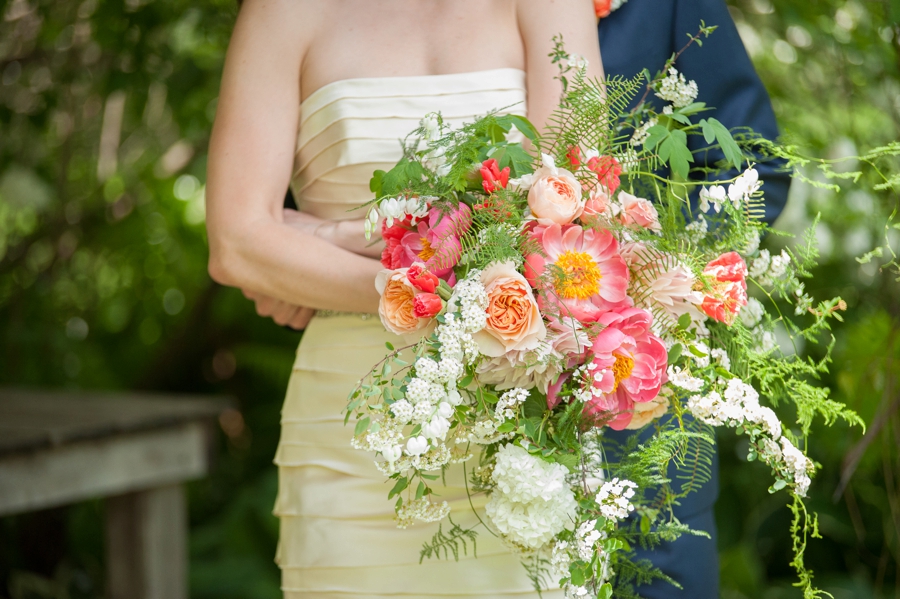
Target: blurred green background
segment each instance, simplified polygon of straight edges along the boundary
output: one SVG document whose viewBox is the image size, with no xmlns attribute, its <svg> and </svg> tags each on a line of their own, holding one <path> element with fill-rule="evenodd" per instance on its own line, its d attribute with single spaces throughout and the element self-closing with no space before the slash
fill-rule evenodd
<svg viewBox="0 0 900 599">
<path fill-rule="evenodd" d="M 233 394 L 241 410 L 223 422 L 218 463 L 209 479 L 190 485 L 191 593 L 195 599 L 277 599 L 278 573 L 273 561 L 278 524 L 271 514 L 277 478 L 271 462 L 277 441 L 279 409 L 298 335 L 258 317 L 240 292 L 213 284 L 206 273 L 204 182 L 207 143 L 225 48 L 237 9 L 233 0 L 128 0 L 120 1 L 0 0 L 0 384 L 68 389 L 128 389 Z M 811 506 L 819 512 L 822 538 L 811 543 L 806 556 L 820 584 L 837 598 L 900 597 L 900 285 L 879 259 L 862 265 L 854 258 L 885 243 L 885 222 L 899 203 L 896 191 L 870 192 L 876 180 L 869 177 L 836 193 L 796 183 L 778 227 L 799 234 L 819 211 L 823 218 L 816 231 L 824 259 L 810 290 L 819 299 L 839 294 L 850 304 L 844 323 L 836 328 L 835 364 L 825 383 L 869 422 L 869 435 L 841 426 L 817 432 L 811 455 L 824 466 L 811 490 Z M 844 157 L 900 138 L 900 5 L 885 1 L 733 0 L 729 3 L 745 44 L 770 92 L 785 137 L 818 157 Z M 766 493 L 768 475 L 759 464 L 739 464 L 746 452 L 739 438 L 722 434 L 722 492 L 718 506 L 723 596 L 730 599 L 794 597 L 785 496 Z M 98 598 L 103 595 L 102 504 L 92 503 L 0 520 L 0 598 Z M 845 491 L 836 493 L 842 473 L 852 474 Z M 888 238 L 900 250 L 900 229 Z"/>
</svg>

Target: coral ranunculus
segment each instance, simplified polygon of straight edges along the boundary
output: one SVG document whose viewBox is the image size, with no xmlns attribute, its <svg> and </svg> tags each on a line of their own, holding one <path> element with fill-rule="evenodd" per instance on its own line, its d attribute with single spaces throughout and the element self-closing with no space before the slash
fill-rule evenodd
<svg viewBox="0 0 900 599">
<path fill-rule="evenodd" d="M 593 385 L 595 396 L 585 407 L 586 412 L 600 418 L 614 430 L 622 430 L 632 422 L 635 403 L 649 402 L 656 399 L 666 378 L 667 352 L 662 340 L 651 332 L 652 316 L 646 311 L 635 308 L 626 308 L 605 313 L 598 322 L 607 326 L 596 337 L 592 346 L 593 360 Z"/>
<path fill-rule="evenodd" d="M 627 265 L 619 253 L 617 241 L 608 230 L 586 230 L 576 225 L 553 225 L 548 227 L 535 229 L 535 239 L 542 247 L 545 255 L 533 254 L 526 257 L 525 276 L 533 287 L 540 289 L 539 302 L 546 316 L 551 319 L 555 314 L 562 320 L 573 318 L 581 322 L 596 322 L 604 311 L 631 304 L 627 294 L 629 275 Z"/>
<path fill-rule="evenodd" d="M 594 9 L 597 18 L 600 19 L 607 17 L 611 12 L 611 8 L 612 0 L 593 0 Z"/>
<path fill-rule="evenodd" d="M 488 297 L 487 318 L 484 329 L 474 334 L 474 339 L 478 343 L 480 352 L 491 357 L 498 357 L 510 351 L 534 350 L 546 335 L 546 329 L 531 287 L 524 277 L 518 272 L 512 262 L 494 263 L 483 271 L 481 279 Z"/>
<path fill-rule="evenodd" d="M 587 167 L 596 174 L 600 183 L 611 196 L 620 185 L 620 176 L 622 172 L 622 168 L 618 161 L 612 156 L 593 156 L 587 160 Z"/>
<path fill-rule="evenodd" d="M 443 303 L 440 297 L 435 294 L 426 292 L 416 295 L 413 299 L 413 307 L 414 315 L 418 318 L 432 318 L 438 314 L 443 307 Z"/>
<path fill-rule="evenodd" d="M 416 262 L 410 266 L 407 272 L 407 276 L 411 284 L 419 290 L 429 293 L 434 293 L 439 285 L 439 278 L 427 270 L 424 264 L 420 262 Z"/>
<path fill-rule="evenodd" d="M 510 170 L 508 166 L 501 170 L 496 160 L 492 158 L 484 161 L 480 169 L 482 177 L 482 185 L 486 193 L 490 194 L 499 189 L 506 189 L 509 180 Z"/>
<path fill-rule="evenodd" d="M 729 325 L 733 322 L 742 307 L 747 304 L 747 287 L 745 279 L 748 273 L 745 262 L 737 252 L 728 252 L 709 262 L 703 271 L 703 275 L 709 278 L 710 290 L 703 290 L 703 300 L 700 307 L 709 317 Z"/>
</svg>

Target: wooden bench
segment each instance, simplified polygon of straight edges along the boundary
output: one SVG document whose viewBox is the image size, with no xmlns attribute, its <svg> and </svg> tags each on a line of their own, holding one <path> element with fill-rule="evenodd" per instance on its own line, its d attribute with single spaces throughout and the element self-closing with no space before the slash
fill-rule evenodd
<svg viewBox="0 0 900 599">
<path fill-rule="evenodd" d="M 45 392 L 0 389 L 0 516 L 53 507 L 97 497 L 105 498 L 105 529 L 107 564 L 107 596 L 111 599 L 187 599 L 187 516 L 183 482 L 204 476 L 209 470 L 215 419 L 228 405 L 227 401 L 186 396 L 158 396 L 136 393 L 120 394 Z"/>
</svg>

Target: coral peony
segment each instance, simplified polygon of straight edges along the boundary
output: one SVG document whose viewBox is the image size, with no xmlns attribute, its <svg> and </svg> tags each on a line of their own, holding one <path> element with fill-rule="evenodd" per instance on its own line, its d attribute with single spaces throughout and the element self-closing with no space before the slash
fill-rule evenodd
<svg viewBox="0 0 900 599">
<path fill-rule="evenodd" d="M 584 411 L 604 419 L 607 425 L 616 430 L 621 430 L 629 425 L 633 418 L 634 404 L 656 399 L 666 378 L 667 352 L 662 340 L 651 332 L 652 318 L 650 313 L 635 307 L 605 313 L 598 322 L 607 326 L 596 337 L 592 346 L 593 360 L 593 398 L 588 403 Z"/>
<path fill-rule="evenodd" d="M 534 236 L 546 255 L 532 254 L 526 257 L 525 275 L 531 285 L 542 290 L 539 301 L 546 314 L 555 312 L 564 323 L 567 318 L 574 318 L 581 322 L 595 322 L 605 310 L 630 304 L 630 300 L 626 295 L 629 277 L 628 269 L 618 250 L 618 242 L 608 230 L 586 230 L 576 225 L 561 226 L 553 225 L 548 227 L 535 229 Z"/>
<path fill-rule="evenodd" d="M 431 208 L 426 219 L 419 222 L 415 228 L 399 226 L 402 232 L 396 229 L 397 225 L 383 229 L 386 246 L 382 254 L 382 265 L 389 269 L 406 268 L 417 262 L 423 262 L 428 271 L 445 280 L 452 281 L 452 270 L 459 260 L 461 253 L 461 246 L 459 238 L 467 230 L 471 223 L 471 211 L 465 204 L 460 203 L 457 208 L 446 213 L 436 206 Z"/>
<path fill-rule="evenodd" d="M 620 221 L 623 225 L 631 227 L 642 227 L 657 233 L 662 232 L 657 210 L 649 200 L 637 197 L 624 191 L 619 193 L 618 199 L 622 206 L 622 211 L 619 216 Z"/>
<path fill-rule="evenodd" d="M 481 273 L 481 280 L 488 298 L 486 326 L 473 336 L 482 354 L 496 358 L 510 351 L 534 350 L 546 335 L 546 329 L 531 287 L 524 277 L 516 269 L 512 262 L 494 263 Z"/>
<path fill-rule="evenodd" d="M 747 266 L 739 254 L 735 252 L 728 252 L 709 262 L 703 271 L 703 275 L 708 277 L 709 289 L 703 289 L 703 299 L 700 307 L 709 317 L 729 325 L 733 322 L 742 307 L 747 304 L 746 282 Z"/>
</svg>

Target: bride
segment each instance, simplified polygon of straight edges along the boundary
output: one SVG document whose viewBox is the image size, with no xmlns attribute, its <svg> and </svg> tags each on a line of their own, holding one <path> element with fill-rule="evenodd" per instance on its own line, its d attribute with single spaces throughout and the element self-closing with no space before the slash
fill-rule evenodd
<svg viewBox="0 0 900 599">
<path fill-rule="evenodd" d="M 384 342 L 392 340 L 375 316 L 379 298 L 374 285 L 381 248 L 366 244 L 359 213 L 349 210 L 372 198 L 367 184 L 374 169 L 388 169 L 401 155 L 400 140 L 429 112 L 438 111 L 454 126 L 497 108 L 526 115 L 540 129 L 556 105 L 561 89 L 548 55 L 554 34 L 563 34 L 568 51 L 587 58 L 589 76 L 602 76 L 592 0 L 245 0 L 228 50 L 209 154 L 207 194 L 211 276 L 220 283 L 244 289 L 247 295 L 288 309 L 292 318 L 303 318 L 295 305 L 321 311 L 312 319 L 299 346 L 282 413 L 282 432 L 276 459 L 279 469 L 279 491 L 275 509 L 282 525 L 277 560 L 282 570 L 282 587 L 286 598 L 464 597 L 521 598 L 535 593 L 517 558 L 482 528 L 474 560 L 471 549 L 459 559 L 419 562 L 419 550 L 435 531 L 428 524 L 398 530 L 383 479 L 371 457 L 350 447 L 352 429 L 344 427 L 341 413 L 353 385 L 384 353 Z M 453 520 L 465 526 L 473 522 L 461 465 L 448 470 L 440 499 L 450 502 Z M 289 184 L 299 202 L 300 212 L 282 210 L 282 199 Z"/>
</svg>

